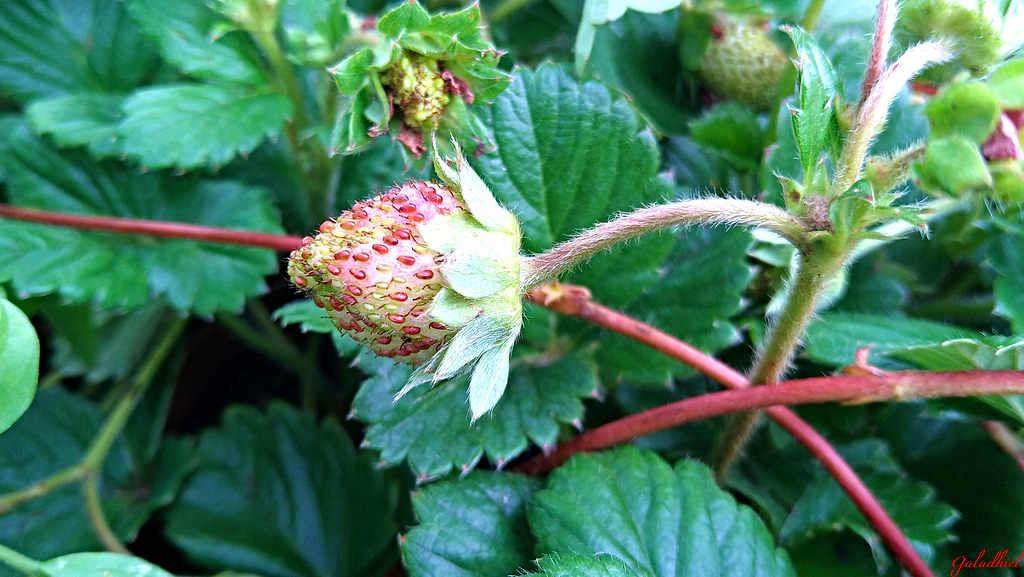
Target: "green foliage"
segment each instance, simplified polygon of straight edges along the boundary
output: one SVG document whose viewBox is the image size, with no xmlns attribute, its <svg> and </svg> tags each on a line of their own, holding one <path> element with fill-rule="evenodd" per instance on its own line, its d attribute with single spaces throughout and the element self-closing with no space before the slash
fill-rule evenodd
<svg viewBox="0 0 1024 577">
<path fill-rule="evenodd" d="M 679 461 L 674 468 L 652 453 L 627 448 L 612 452 L 576 457 L 552 475 L 546 488 L 538 494 L 529 513 L 530 525 L 539 538 L 538 549 L 545 553 L 580 552 L 601 553 L 618 557 L 639 575 L 685 575 L 704 574 L 765 576 L 795 574 L 786 553 L 777 547 L 762 522 L 751 509 L 736 504 L 732 497 L 718 489 L 705 465 L 690 461 Z"/>
<path fill-rule="evenodd" d="M 836 160 L 839 147 L 838 137 L 839 133 L 837 99 L 842 90 L 828 57 L 807 32 L 798 28 L 786 28 L 796 50 L 799 88 L 799 102 L 792 114 L 792 124 L 805 177 L 805 183 L 818 165 L 827 159 Z"/>
<path fill-rule="evenodd" d="M 912 480 L 899 466 L 883 444 L 869 441 L 846 448 L 845 454 L 850 463 L 858 468 L 866 484 L 893 515 L 896 522 L 919 551 L 923 552 L 926 560 L 934 560 L 936 547 L 948 542 L 952 535 L 950 529 L 960 515 L 955 509 L 938 500 L 934 489 L 920 482 Z M 892 562 L 878 540 L 874 531 L 843 493 L 833 479 L 823 474 L 818 474 L 795 504 L 781 531 L 782 542 L 792 546 L 803 542 L 821 538 L 823 534 L 851 531 L 861 537 L 870 547 L 880 573 L 888 570 Z M 798 558 L 798 563 L 809 560 Z"/>
<path fill-rule="evenodd" d="M 0 389 L 0 433 L 8 429 L 28 408 L 34 396 L 39 373 L 39 339 L 27 316 L 17 307 L 6 299 L 0 299 L 0 383 L 4 383 Z"/>
<path fill-rule="evenodd" d="M 457 482 L 443 481 L 426 487 L 414 496 L 413 505 L 419 524 L 403 536 L 402 545 L 403 560 L 411 576 L 448 575 L 463 577 L 515 574 L 517 569 L 528 565 L 533 556 L 534 540 L 528 525 L 526 508 L 541 485 L 539 480 L 512 474 L 473 472 Z"/>
<path fill-rule="evenodd" d="M 154 243 L 143 237 L 122 237 L 4 221 L 0 241 L 4 255 L 0 260 L 0 278 L 9 280 L 20 294 L 30 296 L 59 292 L 65 299 L 77 302 L 93 301 L 109 307 L 137 308 L 155 294 L 175 308 L 208 315 L 219 310 L 239 310 L 245 297 L 265 291 L 264 277 L 276 267 L 275 259 L 267 250 L 251 248 L 228 249 L 222 245 L 185 240 Z M 78 151 L 56 151 L 21 122 L 8 122 L 0 127 L 6 138 L 0 147 L 8 182 L 8 199 L 27 207 L 84 214 L 173 221 L 272 232 L 280 230 L 275 212 L 262 190 L 227 180 L 205 180 L 194 176 L 176 177 L 166 174 L 139 174 L 120 165 L 95 161 Z"/>
<path fill-rule="evenodd" d="M 580 423 L 583 416 L 582 397 L 597 397 L 599 387 L 593 366 L 577 356 L 569 356 L 552 363 L 544 363 L 542 359 L 525 358 L 513 365 L 505 393 L 491 413 L 478 419 L 472 424 L 466 403 L 468 383 L 464 377 L 427 391 L 424 386 L 396 401 L 395 396 L 407 382 L 410 370 L 389 361 L 363 355 L 357 365 L 371 376 L 360 389 L 353 404 L 353 415 L 370 425 L 366 433 L 366 444 L 381 451 L 382 462 L 389 464 L 406 460 L 421 481 L 443 475 L 452 470 L 469 471 L 485 455 L 494 465 L 501 467 L 525 451 L 531 442 L 539 447 L 552 448 L 558 440 L 560 423 Z"/>
<path fill-rule="evenodd" d="M 285 254 L 326 219 L 406 180 L 437 180 L 424 148 L 460 148 L 480 180 L 457 177 L 479 222 L 512 237 L 520 227 L 524 255 L 541 254 L 595 226 L 642 207 L 726 196 L 779 206 L 805 227 L 793 245 L 758 225 L 660 230 L 614 245 L 564 274 L 549 296 L 581 295 L 686 342 L 744 373 L 768 350 L 792 378 L 829 376 L 869 346 L 871 367 L 895 371 L 1021 371 L 1024 366 L 1024 162 L 1018 157 L 1024 64 L 1016 50 L 1022 14 L 1016 2 L 998 2 L 984 15 L 952 0 L 907 0 L 888 64 L 910 43 L 935 38 L 956 43 L 957 59 L 894 89 L 885 124 L 867 146 L 866 170 L 841 165 L 862 93 L 876 2 L 714 1 L 487 0 L 473 4 L 324 0 L 84 0 L 0 1 L 0 214 L 14 209 L 156 221 L 180 233 L 182 224 L 270 235 L 275 249 L 113 231 L 0 217 L 0 574 L 135 577 L 217 573 L 222 577 L 374 577 L 400 571 L 427 576 L 897 575 L 902 569 L 877 532 L 811 454 L 775 424 L 755 432 L 747 452 L 716 484 L 707 465 L 729 424 L 713 419 L 647 435 L 652 409 L 719 389 L 719 384 L 670 356 L 588 321 L 622 329 L 626 322 L 595 306 L 582 319 L 547 309 L 572 300 L 524 303 L 519 338 L 506 331 L 486 354 L 472 355 L 495 325 L 453 305 L 504 294 L 509 328 L 520 320 L 512 244 L 496 246 L 492 234 L 453 225 L 424 233 L 446 253 L 446 289 L 429 310 L 474 329 L 452 339 L 434 366 L 447 378 L 401 393 L 415 369 L 369 355 L 286 283 Z M 1024 496 L 1017 461 L 1024 450 L 1024 396 L 986 396 L 851 407 L 802 405 L 799 413 L 836 446 L 938 575 L 956 558 L 998 548 L 1024 549 Z M 795 72 L 727 103 L 700 67 L 723 22 L 741 22 L 795 64 Z M 607 423 L 636 434 L 619 449 L 572 457 L 544 479 L 520 474 L 581 433 L 593 441 Z M 806 284 L 786 293 L 796 262 L 818 272 L 811 293 L 825 292 L 813 317 L 778 313 Z M 795 360 L 772 348 L 780 328 L 794 327 Z M 836 172 L 852 168 L 851 186 L 831 191 Z M 140 556 L 96 552 L 123 545 Z M 508 372 L 504 389 L 490 377 Z"/>
<path fill-rule="evenodd" d="M 391 556 L 393 492 L 365 455 L 359 456 L 339 425 L 331 421 L 317 428 L 310 418 L 285 405 L 272 405 L 265 415 L 241 406 L 225 414 L 223 427 L 206 431 L 200 438 L 196 453 L 197 465 L 168 514 L 167 535 L 195 561 L 214 569 L 238 568 L 268 576 L 353 575 L 376 575 Z"/>
<path fill-rule="evenodd" d="M 20 489 L 74 465 L 82 459 L 102 424 L 102 414 L 94 404 L 57 388 L 40 391 L 26 415 L 0 437 L 0 464 L 4 471 L 0 489 L 4 493 Z M 114 532 L 122 539 L 131 540 L 155 510 L 167 504 L 180 489 L 181 480 L 189 470 L 188 444 L 175 439 L 168 439 L 161 445 L 139 453 L 125 437 L 118 437 L 103 466 L 100 489 L 103 510 Z M 0 542 L 33 557 L 45 559 L 74 552 L 93 550 L 101 545 L 92 530 L 80 487 L 65 485 L 0 515 Z M 14 575 L 0 565 L 0 575 Z"/>
<path fill-rule="evenodd" d="M 55 558 L 42 565 L 47 574 L 56 577 L 168 577 L 172 575 L 156 566 L 134 557 L 109 553 L 78 553 Z"/>
</svg>

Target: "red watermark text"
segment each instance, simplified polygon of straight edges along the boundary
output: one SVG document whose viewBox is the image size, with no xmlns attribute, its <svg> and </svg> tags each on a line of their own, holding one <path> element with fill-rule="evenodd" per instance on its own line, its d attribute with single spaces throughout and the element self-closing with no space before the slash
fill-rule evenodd
<svg viewBox="0 0 1024 577">
<path fill-rule="evenodd" d="M 1008 550 L 997 552 L 991 560 L 984 560 L 987 551 L 983 550 L 973 559 L 963 556 L 956 557 L 952 562 L 951 577 L 957 577 L 963 568 L 1019 568 L 1024 558 L 1024 551 L 1014 560 L 1007 560 Z"/>
</svg>

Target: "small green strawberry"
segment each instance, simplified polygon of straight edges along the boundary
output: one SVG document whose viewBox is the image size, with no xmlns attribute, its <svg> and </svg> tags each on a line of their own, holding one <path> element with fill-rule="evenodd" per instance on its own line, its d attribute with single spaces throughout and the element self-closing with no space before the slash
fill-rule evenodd
<svg viewBox="0 0 1024 577">
<path fill-rule="evenodd" d="M 721 22 L 712 27 L 712 40 L 702 59 L 699 73 L 704 86 L 719 98 L 734 100 L 749 107 L 761 110 L 767 109 L 772 103 L 776 90 L 787 65 L 786 57 L 761 26 L 739 22 Z"/>
</svg>

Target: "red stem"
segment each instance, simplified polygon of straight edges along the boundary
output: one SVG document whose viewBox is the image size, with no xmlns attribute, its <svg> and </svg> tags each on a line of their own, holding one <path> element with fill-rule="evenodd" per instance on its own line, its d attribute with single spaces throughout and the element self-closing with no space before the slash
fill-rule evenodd
<svg viewBox="0 0 1024 577">
<path fill-rule="evenodd" d="M 728 388 L 745 388 L 750 385 L 745 377 L 728 366 L 664 332 L 615 311 L 591 302 L 586 288 L 563 285 L 536 288 L 527 296 L 534 302 L 563 314 L 579 317 L 638 341 L 689 365 Z M 789 432 L 819 460 L 878 533 L 879 537 L 906 570 L 915 577 L 933 577 L 932 573 L 902 532 L 856 473 L 835 449 L 811 426 L 786 407 L 770 407 L 765 413 Z M 539 469 L 544 457 L 538 457 L 521 465 L 517 470 L 533 467 Z M 569 442 L 595 433 L 598 428 L 583 434 Z M 780 385 L 765 388 L 770 390 Z"/>
<path fill-rule="evenodd" d="M 12 219 L 89 230 L 96 230 L 115 233 L 186 239 L 265 248 L 281 251 L 290 251 L 301 245 L 302 237 L 241 231 L 200 225 L 115 217 L 102 217 L 59 213 L 23 208 L 0 204 L 0 215 Z"/>
<path fill-rule="evenodd" d="M 627 416 L 586 432 L 560 445 L 554 452 L 539 456 L 521 465 L 518 470 L 532 474 L 540 474 L 557 467 L 577 452 L 602 449 L 659 431 L 702 419 L 776 406 L 832 402 L 860 403 L 913 398 L 929 398 L 959 396 L 1024 394 L 1024 371 L 972 371 L 938 372 L 901 371 L 874 375 L 821 377 L 786 381 L 773 385 L 719 391 L 681 400 Z"/>
</svg>

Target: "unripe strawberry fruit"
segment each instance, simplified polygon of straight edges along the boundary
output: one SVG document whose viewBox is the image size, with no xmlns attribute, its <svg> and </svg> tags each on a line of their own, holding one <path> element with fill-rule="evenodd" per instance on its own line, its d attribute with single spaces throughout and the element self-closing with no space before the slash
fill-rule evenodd
<svg viewBox="0 0 1024 577">
<path fill-rule="evenodd" d="M 436 59 L 409 53 L 405 53 L 382 77 L 383 84 L 388 87 L 395 107 L 400 110 L 407 125 L 423 132 L 429 132 L 437 129 L 446 108 L 450 101 L 450 97 L 445 91 L 445 82 Z"/>
<path fill-rule="evenodd" d="M 733 100 L 759 110 L 767 109 L 771 104 L 787 63 L 787 58 L 769 37 L 767 33 L 759 26 L 738 23 L 715 26 L 712 40 L 701 62 L 700 77 L 706 88 L 719 97 Z"/>
<path fill-rule="evenodd" d="M 410 182 L 368 201 L 357 203 L 334 220 L 323 222 L 316 236 L 305 238 L 301 247 L 292 252 L 287 269 L 293 283 L 311 297 L 317 306 L 324 309 L 336 327 L 372 349 L 376 354 L 412 364 L 421 363 L 432 356 L 456 332 L 429 314 L 434 299 L 443 286 L 437 252 L 427 247 L 419 231 L 420 226 L 440 216 L 464 211 L 465 207 L 447 186 L 434 183 Z"/>
</svg>

